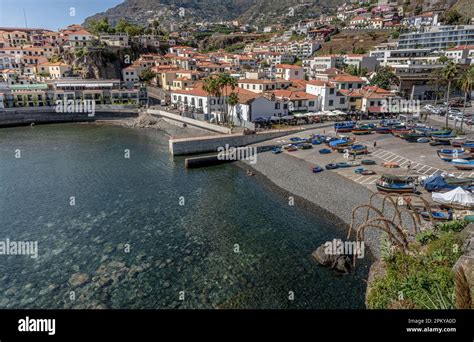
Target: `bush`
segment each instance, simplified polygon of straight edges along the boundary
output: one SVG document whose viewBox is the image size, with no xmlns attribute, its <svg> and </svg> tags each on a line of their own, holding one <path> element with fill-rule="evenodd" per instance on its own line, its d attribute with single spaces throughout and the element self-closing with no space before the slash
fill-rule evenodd
<svg viewBox="0 0 474 342">
<path fill-rule="evenodd" d="M 369 308 L 378 309 L 385 309 L 392 306 L 396 301 L 407 301 L 414 304 L 418 309 L 437 309 L 452 308 L 454 304 L 454 276 L 451 269 L 461 254 L 461 241 L 457 234 L 451 231 L 437 236 L 432 232 L 422 232 L 416 238 L 425 241 L 426 248 L 414 245 L 408 255 L 398 251 L 394 252 L 391 258 L 386 261 L 386 272 L 385 276 L 375 279 L 367 298 Z"/>
<path fill-rule="evenodd" d="M 417 234 L 416 239 L 416 241 L 420 242 L 422 245 L 426 245 L 429 242 L 438 238 L 436 234 L 431 230 L 426 230 Z"/>
<path fill-rule="evenodd" d="M 436 229 L 442 232 L 451 232 L 449 231 L 455 232 L 459 232 L 465 228 L 469 223 L 467 220 L 456 220 L 458 221 L 454 221 L 446 223 L 436 225 Z"/>
</svg>

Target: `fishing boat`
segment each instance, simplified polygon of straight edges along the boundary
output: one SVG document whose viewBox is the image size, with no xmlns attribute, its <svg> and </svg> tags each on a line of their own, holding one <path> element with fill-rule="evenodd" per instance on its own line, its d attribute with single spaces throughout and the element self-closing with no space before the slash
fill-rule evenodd
<svg viewBox="0 0 474 342">
<path fill-rule="evenodd" d="M 463 149 L 443 149 L 441 150 L 437 150 L 437 153 L 440 158 L 444 161 L 451 161 L 454 159 L 471 159 L 474 157 L 474 153 L 468 152 Z"/>
<path fill-rule="evenodd" d="M 382 134 L 387 134 L 391 133 L 391 128 L 387 126 L 380 126 L 375 129 L 376 134 L 377 133 Z"/>
<path fill-rule="evenodd" d="M 373 133 L 374 127 L 370 125 L 359 125 L 361 126 L 357 126 L 352 129 L 352 133 L 355 135 L 365 135 Z"/>
<path fill-rule="evenodd" d="M 325 149 L 320 149 L 319 152 L 321 154 L 327 154 L 331 153 L 331 150 L 330 149 L 324 148 Z"/>
<path fill-rule="evenodd" d="M 391 134 L 398 137 L 402 137 L 404 135 L 411 133 L 412 131 L 411 129 L 404 127 L 406 126 L 403 126 L 399 127 L 395 127 L 391 129 Z"/>
<path fill-rule="evenodd" d="M 415 178 L 411 177 L 407 177 L 392 175 L 385 174 L 376 182 L 376 186 L 379 191 L 401 193 L 412 193 L 416 191 L 416 187 L 414 183 Z"/>
<path fill-rule="evenodd" d="M 314 139 L 311 141 L 312 145 L 318 145 L 322 144 L 322 141 L 317 139 Z"/>
<path fill-rule="evenodd" d="M 373 160 L 367 159 L 363 160 L 361 162 L 362 165 L 374 165 L 377 163 Z"/>
<path fill-rule="evenodd" d="M 461 170 L 474 170 L 474 160 L 458 159 L 453 159 L 451 162 L 456 169 Z"/>
<path fill-rule="evenodd" d="M 449 220 L 449 216 L 446 214 L 442 212 L 436 211 L 432 211 L 431 214 L 431 218 L 435 221 L 447 221 Z M 430 214 L 427 212 L 421 212 L 420 214 L 424 220 L 429 221 L 430 221 Z"/>
<path fill-rule="evenodd" d="M 371 170 L 364 170 L 359 174 L 364 175 L 375 175 L 376 173 L 375 171 Z"/>
<path fill-rule="evenodd" d="M 417 142 L 418 140 L 418 139 L 426 137 L 424 134 L 418 133 L 407 133 L 409 134 L 404 134 L 400 136 L 400 137 L 408 142 Z"/>
<path fill-rule="evenodd" d="M 465 136 L 463 137 L 457 137 L 450 140 L 450 142 L 451 146 L 456 147 L 462 147 L 463 143 L 466 141 L 466 137 Z"/>
<path fill-rule="evenodd" d="M 273 154 L 277 154 L 282 153 L 282 148 L 280 146 L 277 146 L 273 147 L 271 151 Z"/>
<path fill-rule="evenodd" d="M 337 149 L 350 146 L 354 143 L 355 139 L 343 138 L 341 139 L 337 139 L 329 142 L 329 146 L 334 149 Z"/>
<path fill-rule="evenodd" d="M 323 171 L 324 169 L 322 167 L 318 166 L 314 167 L 312 169 L 313 174 L 314 173 L 318 173 Z"/>
<path fill-rule="evenodd" d="M 337 169 L 338 167 L 338 165 L 333 163 L 329 163 L 331 164 L 328 164 L 324 167 L 328 170 Z"/>
<path fill-rule="evenodd" d="M 363 145 L 353 145 L 348 149 L 348 153 L 351 155 L 357 155 L 364 154 L 368 154 L 368 150 L 367 146 Z"/>
<path fill-rule="evenodd" d="M 336 164 L 338 168 L 346 168 L 351 167 L 351 165 L 345 162 L 341 162 Z"/>
<path fill-rule="evenodd" d="M 334 126 L 335 131 L 339 133 L 346 132 L 351 132 L 352 130 L 355 126 L 355 122 L 349 121 L 350 122 L 345 122 L 335 123 Z"/>
<path fill-rule="evenodd" d="M 474 152 L 474 141 L 470 140 L 468 141 L 464 141 L 466 142 L 462 143 L 462 148 L 463 148 L 468 151 L 470 152 Z"/>
<path fill-rule="evenodd" d="M 301 143 L 297 145 L 298 149 L 310 149 L 312 148 L 312 144 L 308 143 Z"/>
<path fill-rule="evenodd" d="M 428 133 L 429 136 L 434 137 L 454 137 L 454 132 L 451 130 L 439 130 L 435 131 L 432 131 Z"/>
</svg>

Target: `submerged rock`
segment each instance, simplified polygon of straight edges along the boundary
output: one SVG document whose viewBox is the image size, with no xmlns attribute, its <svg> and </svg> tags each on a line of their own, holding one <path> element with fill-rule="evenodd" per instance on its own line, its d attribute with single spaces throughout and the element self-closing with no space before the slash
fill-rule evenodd
<svg viewBox="0 0 474 342">
<path fill-rule="evenodd" d="M 89 280 L 90 279 L 88 275 L 84 273 L 74 273 L 69 280 L 69 283 L 73 286 L 80 286 L 86 284 Z"/>
</svg>

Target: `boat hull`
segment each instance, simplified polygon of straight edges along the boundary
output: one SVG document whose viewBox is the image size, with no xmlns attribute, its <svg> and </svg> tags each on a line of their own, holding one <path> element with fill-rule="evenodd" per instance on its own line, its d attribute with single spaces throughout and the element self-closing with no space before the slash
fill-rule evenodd
<svg viewBox="0 0 474 342">
<path fill-rule="evenodd" d="M 411 193 L 415 192 L 415 191 L 414 187 L 392 187 L 384 186 L 378 183 L 376 183 L 376 186 L 379 191 L 397 193 Z"/>
</svg>

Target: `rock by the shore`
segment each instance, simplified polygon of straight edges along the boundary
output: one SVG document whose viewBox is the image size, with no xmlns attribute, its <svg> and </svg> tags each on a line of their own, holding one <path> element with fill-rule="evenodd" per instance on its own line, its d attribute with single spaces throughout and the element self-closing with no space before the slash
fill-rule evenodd
<svg viewBox="0 0 474 342">
<path fill-rule="evenodd" d="M 326 253 L 325 248 L 326 248 L 325 243 L 316 249 L 312 254 L 313 258 L 320 264 L 323 266 L 330 267 L 330 268 L 343 273 L 349 273 L 352 268 L 351 260 L 347 255 L 339 254 L 330 254 Z"/>
</svg>

